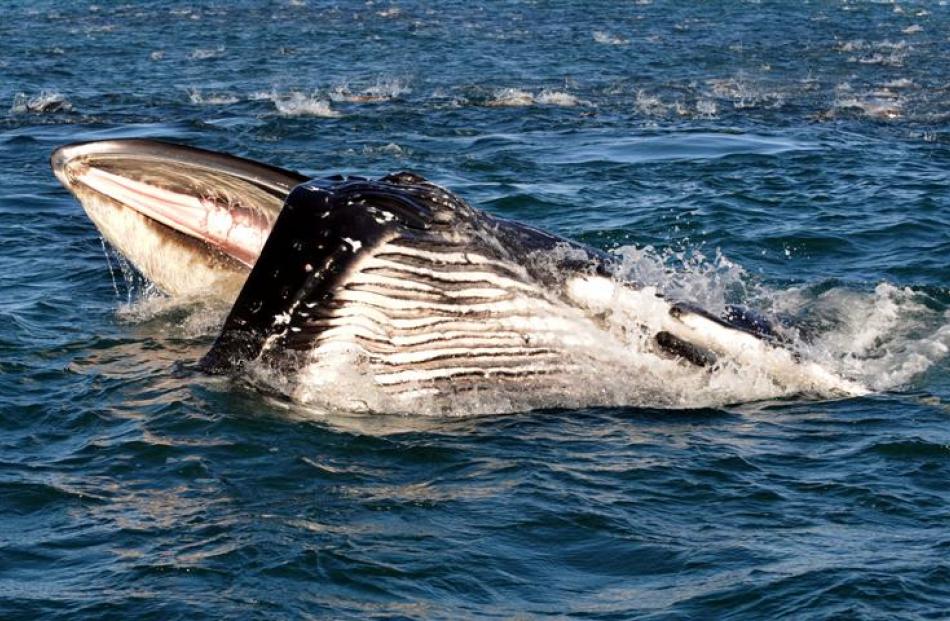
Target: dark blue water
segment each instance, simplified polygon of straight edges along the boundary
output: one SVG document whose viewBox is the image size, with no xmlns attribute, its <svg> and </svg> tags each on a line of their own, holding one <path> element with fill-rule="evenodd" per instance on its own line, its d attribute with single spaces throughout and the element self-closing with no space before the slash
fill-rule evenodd
<svg viewBox="0 0 950 621">
<path fill-rule="evenodd" d="M 784 618 L 941 619 L 950 616 L 950 10 L 946 2 L 372 2 L 69 3 L 13 0 L 0 13 L 0 617 L 32 619 L 357 618 Z M 702 409 L 557 409 L 482 417 L 314 416 L 234 382 L 211 380 L 184 371 L 212 342 L 221 314 L 160 299 L 107 255 L 92 223 L 48 171 L 48 153 L 63 142 L 122 136 L 156 137 L 231 152 L 311 173 L 379 174 L 410 168 L 446 185 L 480 207 L 622 253 L 636 276 L 711 304 L 738 296 L 805 326 L 814 356 L 876 391 L 868 397 L 826 402 L 787 400 Z"/>
</svg>

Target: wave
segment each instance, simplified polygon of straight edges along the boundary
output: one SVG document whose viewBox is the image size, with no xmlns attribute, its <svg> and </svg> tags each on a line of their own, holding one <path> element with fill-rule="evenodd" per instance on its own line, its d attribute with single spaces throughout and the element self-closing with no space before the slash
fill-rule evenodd
<svg viewBox="0 0 950 621">
<path fill-rule="evenodd" d="M 378 146 L 364 145 L 361 151 L 362 155 L 367 156 L 382 156 L 391 157 L 399 159 L 407 157 L 411 152 L 395 143 L 386 143 L 388 144 Z"/>
<path fill-rule="evenodd" d="M 198 48 L 193 50 L 189 56 L 190 60 L 203 60 L 214 59 L 222 57 L 225 55 L 225 48 L 222 46 L 214 48 Z"/>
<path fill-rule="evenodd" d="M 733 108 L 737 110 L 767 108 L 779 108 L 785 104 L 786 96 L 784 92 L 770 89 L 744 76 L 740 76 L 721 79 L 711 79 L 706 82 L 711 90 L 710 94 L 715 97 L 726 100 L 731 103 Z"/>
<path fill-rule="evenodd" d="M 397 6 L 391 6 L 376 12 L 377 16 L 385 18 L 394 18 L 399 17 L 402 13 L 401 9 Z"/>
<path fill-rule="evenodd" d="M 664 102 L 658 95 L 650 94 L 642 90 L 638 90 L 635 96 L 634 103 L 635 110 L 641 114 L 647 116 L 666 116 L 672 114 L 679 116 L 687 116 L 689 113 L 688 109 L 682 101 Z"/>
<path fill-rule="evenodd" d="M 203 93 L 197 89 L 190 89 L 188 92 L 189 96 L 189 100 L 192 104 L 199 105 L 229 105 L 239 102 L 239 98 L 233 95 L 218 93 Z"/>
<path fill-rule="evenodd" d="M 488 101 L 487 105 L 495 107 L 514 107 L 529 106 L 534 103 L 534 96 L 529 92 L 520 89 L 512 88 L 505 88 L 496 91 L 491 100 Z"/>
<path fill-rule="evenodd" d="M 273 88 L 267 91 L 242 90 L 228 87 L 219 90 L 198 85 L 189 86 L 185 91 L 189 103 L 199 106 L 228 106 L 244 101 L 268 101 L 279 116 L 337 118 L 357 106 L 369 113 L 372 105 L 389 104 L 427 113 L 452 108 L 482 107 L 495 108 L 521 108 L 584 109 L 580 114 L 598 112 L 636 118 L 651 124 L 672 120 L 728 120 L 785 114 L 808 122 L 862 117 L 876 120 L 938 123 L 946 118 L 945 102 L 933 88 L 921 84 L 914 73 L 897 73 L 869 82 L 853 76 L 850 82 L 835 84 L 808 77 L 787 82 L 740 74 L 686 84 L 642 85 L 622 81 L 603 87 L 558 87 L 523 86 L 502 88 L 476 84 L 453 88 L 437 87 L 418 93 L 405 78 L 380 79 L 374 82 L 317 85 L 313 88 Z M 51 114 L 73 111 L 75 104 L 54 89 L 37 93 L 18 93 L 9 109 L 13 113 Z M 84 108 L 110 107 L 110 101 L 102 96 L 85 102 Z M 144 110 L 154 103 L 143 97 Z"/>
<path fill-rule="evenodd" d="M 656 251 L 651 248 L 624 247 L 616 251 L 623 259 L 620 274 L 626 279 L 657 287 L 668 298 L 689 300 L 714 313 L 723 313 L 727 304 L 744 304 L 763 311 L 799 355 L 877 391 L 905 388 L 918 376 L 947 358 L 950 353 L 950 309 L 944 301 L 934 299 L 929 293 L 880 281 L 871 291 L 840 285 L 828 288 L 823 284 L 780 289 L 767 286 L 753 278 L 744 268 L 718 252 L 711 259 L 696 251 Z M 747 400 L 754 395 L 740 390 L 735 395 Z"/>
<path fill-rule="evenodd" d="M 886 88 L 894 88 L 903 89 L 910 88 L 914 86 L 914 82 L 910 79 L 906 78 L 898 78 L 886 82 L 882 85 Z"/>
<path fill-rule="evenodd" d="M 838 86 L 833 104 L 829 114 L 834 116 L 838 113 L 854 112 L 867 117 L 885 120 L 892 120 L 900 118 L 903 114 L 904 103 L 903 98 L 886 87 L 867 93 L 855 93 L 849 84 L 846 83 Z M 896 82 L 903 88 L 904 82 Z"/>
<path fill-rule="evenodd" d="M 299 91 L 292 91 L 283 95 L 271 90 L 271 92 L 259 92 L 252 94 L 251 100 L 270 100 L 279 114 L 286 117 L 300 117 L 305 116 L 329 118 L 341 117 L 341 113 L 331 108 L 330 101 L 316 93 L 307 94 Z"/>
<path fill-rule="evenodd" d="M 336 102 L 361 103 L 377 103 L 389 101 L 411 93 L 410 89 L 406 82 L 398 79 L 379 80 L 373 85 L 360 89 L 351 89 L 348 84 L 338 85 L 329 91 L 330 100 Z"/>
<path fill-rule="evenodd" d="M 792 290 L 777 294 L 774 299 L 777 305 L 796 316 L 816 334 L 802 336 L 804 350 L 815 359 L 840 373 L 854 377 L 876 391 L 904 388 L 915 378 L 946 358 L 950 350 L 950 309 L 940 310 L 941 304 L 926 293 L 882 281 L 870 294 L 839 286 L 817 295 L 807 290 Z"/>
<path fill-rule="evenodd" d="M 583 101 L 569 93 L 545 89 L 536 94 L 517 88 L 504 88 L 494 91 L 492 98 L 485 104 L 490 107 L 524 107 L 536 105 L 545 105 L 561 107 L 572 107 L 580 105 L 589 105 L 589 102 Z"/>
<path fill-rule="evenodd" d="M 863 40 L 849 40 L 838 45 L 838 51 L 851 54 L 846 61 L 850 63 L 855 63 L 871 65 L 879 65 L 891 67 L 902 67 L 907 56 L 912 48 L 904 40 L 893 42 L 888 40 L 877 42 L 867 42 Z"/>
<path fill-rule="evenodd" d="M 71 111 L 73 108 L 72 104 L 61 94 L 55 91 L 48 90 L 44 90 L 37 94 L 32 96 L 21 92 L 16 94 L 12 105 L 10 111 L 15 114 L 20 113 L 32 113 L 37 114 L 67 112 Z"/>
<path fill-rule="evenodd" d="M 837 100 L 833 107 L 833 112 L 850 111 L 856 111 L 867 117 L 888 120 L 893 120 L 901 117 L 902 113 L 900 101 L 889 99 L 883 99 L 875 97 L 871 97 L 867 99 L 855 98 L 845 98 Z"/>
<path fill-rule="evenodd" d="M 576 96 L 565 92 L 544 90 L 535 97 L 535 100 L 538 104 L 565 107 L 571 107 L 576 106 L 582 103 Z"/>
</svg>

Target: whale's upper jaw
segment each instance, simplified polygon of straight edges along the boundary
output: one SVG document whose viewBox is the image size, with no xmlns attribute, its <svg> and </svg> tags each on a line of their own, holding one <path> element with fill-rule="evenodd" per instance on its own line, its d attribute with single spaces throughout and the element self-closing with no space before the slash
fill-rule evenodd
<svg viewBox="0 0 950 621">
<path fill-rule="evenodd" d="M 299 174 L 236 157 L 153 140 L 129 139 L 79 143 L 58 148 L 50 158 L 54 174 L 78 199 L 103 236 L 159 287 L 172 295 L 197 294 L 232 302 L 260 251 L 289 191 L 306 179 Z"/>
</svg>

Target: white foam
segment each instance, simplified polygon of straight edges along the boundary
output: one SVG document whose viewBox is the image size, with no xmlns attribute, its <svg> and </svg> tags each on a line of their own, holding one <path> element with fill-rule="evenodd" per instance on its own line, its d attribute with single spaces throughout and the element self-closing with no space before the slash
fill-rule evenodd
<svg viewBox="0 0 950 621">
<path fill-rule="evenodd" d="M 517 88 L 503 88 L 495 91 L 486 105 L 493 107 L 525 107 L 537 105 L 542 105 L 562 107 L 572 107 L 580 105 L 593 105 L 589 102 L 578 98 L 573 94 L 563 91 L 548 89 L 544 89 L 536 94 L 532 92 Z"/>
<path fill-rule="evenodd" d="M 775 296 L 792 311 L 806 310 L 812 321 L 818 321 L 824 329 L 818 335 L 809 337 L 800 347 L 811 357 L 832 370 L 855 378 L 877 391 L 905 388 L 914 378 L 942 360 L 950 353 L 950 310 L 941 312 L 933 309 L 926 294 L 882 282 L 870 294 L 838 286 L 812 299 L 795 290 Z"/>
<path fill-rule="evenodd" d="M 115 312 L 121 321 L 133 324 L 162 321 L 171 327 L 175 337 L 185 339 L 197 339 L 217 335 L 230 308 L 220 302 L 197 296 L 170 296 L 163 293 L 150 281 L 141 276 L 120 253 L 108 247 L 103 239 L 103 246 L 116 296 L 122 301 Z"/>
<path fill-rule="evenodd" d="M 884 83 L 884 86 L 888 88 L 909 88 L 915 85 L 912 80 L 907 78 L 898 78 Z"/>
<path fill-rule="evenodd" d="M 660 98 L 655 95 L 648 94 L 644 90 L 640 89 L 636 94 L 634 104 L 637 111 L 642 114 L 649 116 L 656 116 L 663 115 L 667 112 L 668 107 Z"/>
<path fill-rule="evenodd" d="M 577 105 L 581 102 L 577 97 L 571 94 L 559 91 L 544 90 L 534 99 L 538 104 L 549 105 L 564 107 L 572 107 Z"/>
<path fill-rule="evenodd" d="M 359 152 L 365 156 L 384 156 L 392 158 L 401 159 L 408 157 L 411 153 L 411 151 L 395 143 L 389 143 L 384 145 L 364 145 Z M 357 151 L 349 148 L 348 153 L 356 153 Z M 385 215 L 389 215 L 387 211 Z"/>
<path fill-rule="evenodd" d="M 696 103 L 696 112 L 698 117 L 710 119 L 716 117 L 718 112 L 718 108 L 715 101 L 708 99 L 699 99 Z"/>
<path fill-rule="evenodd" d="M 635 95 L 634 106 L 637 112 L 645 116 L 656 117 L 660 117 L 672 115 L 682 116 L 686 116 L 690 113 L 682 101 L 665 102 L 662 98 L 657 95 L 648 93 L 640 88 Z"/>
<path fill-rule="evenodd" d="M 896 67 L 901 67 L 911 48 L 904 40 L 894 42 L 887 40 L 876 42 L 867 42 L 863 40 L 853 40 L 839 44 L 838 51 L 853 54 L 847 58 L 848 62 Z"/>
<path fill-rule="evenodd" d="M 759 108 L 779 108 L 785 103 L 785 93 L 774 90 L 770 90 L 754 80 L 741 74 L 734 77 L 723 79 L 711 79 L 706 82 L 711 88 L 711 94 L 715 97 L 730 101 L 735 109 L 739 110 Z"/>
<path fill-rule="evenodd" d="M 848 83 L 839 85 L 836 89 L 836 98 L 833 105 L 832 113 L 842 111 L 857 111 L 868 117 L 886 120 L 893 120 L 902 116 L 903 100 L 897 93 L 886 89 L 876 91 L 869 93 L 855 93 Z"/>
<path fill-rule="evenodd" d="M 175 338 L 196 339 L 214 336 L 219 332 L 228 312 L 228 308 L 222 305 L 211 303 L 207 300 L 197 298 L 171 297 L 162 293 L 150 283 L 146 283 L 134 292 L 134 297 L 129 301 L 120 305 L 117 311 L 118 318 L 125 322 L 137 324 L 154 321 L 160 321 L 167 324 L 174 331 Z"/>
<path fill-rule="evenodd" d="M 254 101 L 272 101 L 280 96 L 273 90 L 269 91 L 255 91 L 251 93 L 248 97 L 249 100 Z"/>
<path fill-rule="evenodd" d="M 867 44 L 862 40 L 849 40 L 839 44 L 837 47 L 838 50 L 842 52 L 852 52 L 860 50 L 865 49 Z"/>
</svg>

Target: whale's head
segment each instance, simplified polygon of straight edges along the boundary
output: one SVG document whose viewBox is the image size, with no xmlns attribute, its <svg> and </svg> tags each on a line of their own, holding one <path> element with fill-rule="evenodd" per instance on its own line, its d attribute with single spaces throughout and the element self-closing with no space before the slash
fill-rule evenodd
<svg viewBox="0 0 950 621">
<path fill-rule="evenodd" d="M 236 157 L 152 140 L 128 139 L 71 144 L 58 149 L 52 154 L 51 165 L 56 176 L 77 198 L 104 238 L 160 289 L 172 295 L 234 300 L 255 262 L 290 190 L 307 179 L 296 173 Z"/>
</svg>

